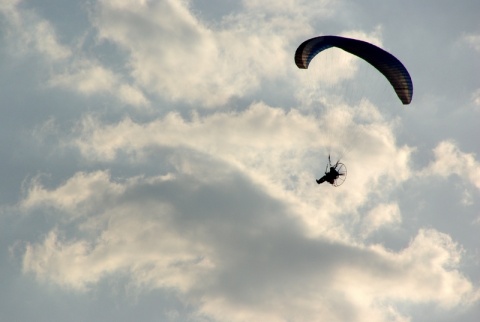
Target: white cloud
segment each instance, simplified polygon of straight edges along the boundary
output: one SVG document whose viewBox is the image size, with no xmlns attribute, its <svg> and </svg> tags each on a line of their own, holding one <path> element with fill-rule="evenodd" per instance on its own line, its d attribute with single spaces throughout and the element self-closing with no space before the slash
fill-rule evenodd
<svg viewBox="0 0 480 322">
<path fill-rule="evenodd" d="M 458 270 L 463 250 L 448 235 L 431 230 L 420 230 L 418 234 L 411 242 L 409 246 L 397 254 L 389 253 L 390 258 L 399 265 L 399 269 L 402 273 L 402 279 L 394 281 L 396 285 L 391 285 L 388 279 L 379 278 L 384 284 L 380 286 L 384 288 L 384 296 L 392 298 L 425 302 L 436 302 L 444 308 L 450 308 L 457 305 L 471 303 L 478 300 L 479 293 L 467 279 Z"/>
<path fill-rule="evenodd" d="M 480 165 L 477 161 L 475 155 L 470 153 L 465 153 L 460 150 L 453 141 L 443 141 L 437 145 L 437 146 L 434 150 L 435 159 L 423 172 L 424 175 L 434 175 L 446 178 L 452 175 L 457 175 L 465 181 L 469 182 L 477 188 L 480 189 Z"/>
<path fill-rule="evenodd" d="M 207 263 L 200 258 L 202 246 L 183 238 L 168 225 L 169 218 L 172 214 L 168 204 L 148 199 L 146 203 L 139 202 L 128 197 L 128 193 L 135 193 L 135 188 L 153 186 L 170 180 L 168 176 L 147 179 L 132 178 L 122 183 L 112 181 L 108 173 L 99 171 L 92 173 L 78 173 L 56 189 L 48 190 L 37 181 L 33 182 L 21 206 L 24 211 L 42 208 L 59 211 L 66 215 L 63 219 L 64 224 L 78 223 L 75 227 L 79 237 L 68 241 L 58 229 L 50 231 L 43 243 L 27 245 L 23 261 L 24 271 L 34 273 L 40 280 L 53 282 L 67 288 L 85 291 L 107 274 L 120 273 L 126 270 L 132 272 L 137 283 L 148 285 L 153 282 L 156 287 L 177 287 L 183 289 L 188 280 L 187 274 L 190 265 L 200 268 Z M 131 203 L 123 201 L 131 199 Z M 88 237 L 83 240 L 80 236 Z"/>
<path fill-rule="evenodd" d="M 163 118 L 144 123 L 136 123 L 128 118 L 115 125 L 104 125 L 91 118 L 84 119 L 78 136 L 64 144 L 77 146 L 84 157 L 93 161 L 100 160 L 112 162 L 120 155 L 130 157 L 131 162 L 148 162 L 156 148 L 190 149 L 230 164 L 272 193 L 280 198 L 295 199 L 304 210 L 302 215 L 314 234 L 327 231 L 333 234 L 339 233 L 333 228 L 339 224 L 329 214 L 347 212 L 354 212 L 355 208 L 364 203 L 371 192 L 381 185 L 385 195 L 399 182 L 406 180 L 410 175 L 409 164 L 410 147 L 396 147 L 392 125 L 384 121 L 374 107 L 368 104 L 353 108 L 330 109 L 332 113 L 343 113 L 341 125 L 331 127 L 330 114 L 319 118 L 293 109 L 287 113 L 281 109 L 270 107 L 262 103 L 256 103 L 242 113 L 217 113 L 206 117 L 195 116 L 189 121 L 172 112 Z M 322 173 L 329 149 L 338 150 L 346 152 L 346 162 L 349 173 L 347 179 L 348 185 L 334 191 L 329 189 L 319 194 L 314 179 Z M 352 119 L 362 119 L 363 124 L 355 124 Z M 347 198 L 350 203 L 342 203 Z M 325 210 L 319 212 L 318 206 Z"/>
<path fill-rule="evenodd" d="M 362 227 L 362 233 L 364 237 L 368 236 L 371 233 L 384 227 L 394 227 L 402 221 L 400 210 L 398 204 L 381 204 L 376 207 L 369 212 L 363 220 Z"/>
<path fill-rule="evenodd" d="M 22 10 L 16 5 L 6 6 L 2 10 L 9 20 L 16 38 L 24 39 L 21 44 L 35 43 L 33 50 L 52 60 L 55 68 L 49 84 L 70 89 L 86 95 L 107 93 L 130 105 L 144 107 L 150 104 L 143 91 L 174 100 L 199 103 L 203 106 L 216 106 L 224 104 L 233 97 L 240 97 L 260 89 L 263 80 L 271 82 L 288 79 L 295 83 L 300 74 L 290 74 L 295 68 L 292 62 L 292 48 L 299 37 L 306 37 L 305 32 L 313 34 L 308 21 L 315 15 L 328 16 L 335 6 L 329 1 L 306 5 L 301 1 L 288 1 L 275 5 L 244 3 L 250 10 L 226 16 L 222 22 L 216 25 L 207 25 L 190 12 L 188 2 L 165 0 L 155 2 L 121 1 L 104 0 L 94 7 L 92 15 L 98 37 L 105 42 L 114 43 L 127 52 L 129 78 L 133 83 L 127 82 L 123 76 L 111 70 L 93 58 L 90 52 L 83 51 L 82 46 L 72 45 L 72 49 L 58 41 L 55 30 L 49 22 L 38 17 L 35 12 Z M 330 66 L 335 79 L 350 78 L 356 69 L 351 56 Z M 345 34 L 378 42 L 378 29 L 371 36 L 359 31 L 350 31 Z M 266 8 L 275 12 L 266 22 L 264 15 Z M 27 18 L 33 22 L 29 24 L 23 23 Z"/>
<path fill-rule="evenodd" d="M 127 104 L 140 107 L 149 106 L 149 102 L 140 89 L 125 83 L 121 80 L 121 76 L 113 72 L 109 69 L 94 61 L 81 59 L 72 64 L 66 72 L 55 74 L 50 78 L 49 85 L 55 87 L 61 87 L 75 91 L 87 95 L 108 93 L 113 96 L 117 96 L 119 100 Z"/>
<path fill-rule="evenodd" d="M 472 95 L 472 101 L 473 101 L 475 105 L 480 106 L 480 89 L 476 90 Z"/>
<path fill-rule="evenodd" d="M 480 53 L 480 35 L 478 34 L 470 34 L 463 37 L 464 41 L 475 50 Z M 480 106 L 480 89 L 477 89 L 472 95 L 471 97 L 472 101 L 476 106 Z"/>
<path fill-rule="evenodd" d="M 80 50 L 73 41 L 71 45 L 62 44 L 58 39 L 56 31 L 50 22 L 38 16 L 35 11 L 21 8 L 21 1 L 5 2 L 0 7 L 0 11 L 7 20 L 9 46 L 13 47 L 12 52 L 16 57 L 19 53 L 28 54 L 37 54 L 49 64 L 51 74 L 48 82 L 49 86 L 56 86 L 66 88 L 88 96 L 94 94 L 107 93 L 117 98 L 122 102 L 133 106 L 148 107 L 149 101 L 138 87 L 125 82 L 122 76 L 105 67 L 93 58 L 86 58 L 90 56 Z"/>
<path fill-rule="evenodd" d="M 157 288 L 172 289 L 199 314 L 220 321 L 227 319 L 233 321 L 266 319 L 270 321 L 298 320 L 314 320 L 321 315 L 332 321 L 365 321 L 406 320 L 410 312 L 399 310 L 405 304 L 432 303 L 444 308 L 468 305 L 478 299 L 476 288 L 457 270 L 463 252 L 448 236 L 432 230 L 421 230 L 406 248 L 398 252 L 389 251 L 380 246 L 352 246 L 323 238 L 311 238 L 306 236 L 301 224 L 288 213 L 296 209 L 261 192 L 235 170 L 220 162 L 207 173 L 200 169 L 191 169 L 187 174 L 180 171 L 168 176 L 145 178 L 132 178 L 115 183 L 107 173 L 77 174 L 64 184 L 54 189 L 45 189 L 26 198 L 36 200 L 36 205 L 53 204 L 67 213 L 73 213 L 84 203 L 95 205 L 73 226 L 78 232 L 72 239 L 63 235 L 61 226 L 51 231 L 42 242 L 28 244 L 23 259 L 23 269 L 40 279 L 80 291 L 86 291 L 106 277 L 116 274 L 127 276 L 140 290 Z M 77 199 L 77 191 L 85 185 L 85 181 L 95 182 L 96 192 Z M 184 155 L 190 163 L 212 165 L 207 157 L 192 159 Z M 109 196 L 108 207 L 101 206 L 95 201 L 98 195 Z M 76 181 L 79 189 L 71 187 Z"/>
<path fill-rule="evenodd" d="M 40 53 L 43 57 L 52 61 L 61 61 L 70 57 L 72 53 L 68 47 L 63 45 L 58 41 L 56 33 L 52 25 L 47 21 L 39 17 L 32 11 L 20 10 L 18 7 L 22 0 L 15 1 L 2 1 L 0 4 L 0 11 L 9 23 L 5 25 L 8 29 L 8 39 L 13 44 L 15 55 L 19 53 L 27 53 L 32 49 Z"/>
<path fill-rule="evenodd" d="M 71 50 L 67 47 L 60 44 L 57 40 L 53 27 L 46 21 L 40 21 L 35 27 L 35 33 L 33 37 L 36 47 L 38 51 L 51 59 L 55 61 L 66 59 L 72 55 Z"/>
<path fill-rule="evenodd" d="M 403 124 L 364 99 L 351 104 L 341 87 L 334 94 L 318 88 L 329 82 L 340 86 L 360 75 L 358 60 L 347 54 L 328 65 L 330 73 L 311 74 L 306 82 L 293 64 L 293 51 L 302 39 L 328 31 L 381 44 L 382 28 L 397 40 L 388 22 L 370 32 L 350 28 L 370 24 L 346 9 L 336 17 L 331 16 L 341 3 L 333 1 L 277 0 L 232 2 L 167 0 L 102 0 L 88 9 L 94 25 L 74 32 L 86 36 L 81 40 L 68 40 L 54 22 L 43 19 L 31 8 L 37 5 L 0 0 L 6 46 L 16 46 L 51 73 L 47 86 L 55 99 L 57 90 L 76 92 L 86 97 L 109 95 L 128 105 L 157 108 L 160 112 L 144 114 L 144 110 L 107 111 L 98 118 L 87 114 L 80 121 L 67 112 L 50 118 L 31 132 L 42 153 L 16 166 L 11 175 L 53 171 L 54 185 L 44 183 L 41 175 L 25 183 L 17 205 L 22 228 L 15 227 L 2 238 L 13 243 L 11 255 L 21 254 L 23 272 L 42 282 L 34 286 L 41 296 L 63 296 L 62 288 L 85 293 L 79 297 L 108 293 L 110 302 L 123 301 L 106 284 L 125 285 L 143 295 L 164 294 L 176 304 L 162 302 L 153 314 L 140 302 L 125 308 L 125 312 L 140 310 L 150 317 L 165 309 L 172 319 L 226 321 L 316 321 L 392 321 L 403 322 L 417 319 L 419 310 L 433 310 L 431 317 L 478 307 L 479 295 L 476 267 L 474 236 L 465 236 L 461 246 L 452 239 L 459 230 L 447 227 L 443 211 L 425 214 L 429 191 L 410 189 L 411 200 L 404 200 L 403 184 L 456 175 L 480 188 L 479 164 L 474 154 L 462 152 L 454 142 L 446 141 L 436 146 L 434 159 L 419 175 L 413 176 L 410 167 L 412 148 L 398 143 L 395 130 Z M 338 188 L 314 183 L 322 175 L 328 153 L 344 162 L 349 170 L 345 185 Z M 204 22 L 196 11 L 213 3 L 227 7 L 230 13 Z M 463 193 L 460 200 L 465 205 L 476 205 L 478 192 L 469 185 L 458 185 Z M 422 123 L 424 134 L 441 123 L 433 117 Z M 400 114 L 405 125 L 417 117 L 414 109 Z M 75 107 L 82 103 L 76 95 L 68 95 Z M 478 228 L 479 219 L 469 215 L 469 223 Z M 202 108 L 224 106 L 222 112 Z M 26 155 L 15 147 L 13 157 Z M 42 292 L 49 283 L 60 286 Z M 284 108 L 271 107 L 270 98 Z M 468 40 L 474 49 L 477 38 Z M 429 106 L 427 94 L 421 104 Z M 75 303 L 73 309 L 82 310 L 81 304 Z M 448 187 L 449 181 L 435 181 Z M 104 309 L 102 299 L 94 300 Z M 186 105 L 194 111 L 185 113 Z"/>
<path fill-rule="evenodd" d="M 285 69 L 278 66 L 292 66 L 291 50 L 289 43 L 296 34 L 294 26 L 306 23 L 293 14 L 278 16 L 265 22 L 264 17 L 253 13 L 242 13 L 228 16 L 220 25 L 208 26 L 191 13 L 186 2 L 165 0 L 155 2 L 121 1 L 101 1 L 97 9 L 95 21 L 101 38 L 114 43 L 128 50 L 130 57 L 131 74 L 139 83 L 151 92 L 178 101 L 199 102 L 203 105 L 212 106 L 221 105 L 233 97 L 245 95 L 259 88 L 261 79 L 272 79 L 285 75 Z"/>
<path fill-rule="evenodd" d="M 117 77 L 109 70 L 100 65 L 92 63 L 91 61 L 81 61 L 83 62 L 78 62 L 73 71 L 69 71 L 64 74 L 57 74 L 50 81 L 50 86 L 60 86 L 77 90 L 82 93 L 89 95 L 95 93 L 99 93 L 111 90 L 117 82 Z"/>
<path fill-rule="evenodd" d="M 464 40 L 474 49 L 479 52 L 480 52 L 480 35 L 476 34 L 471 34 L 464 36 Z"/>
<path fill-rule="evenodd" d="M 327 0 L 320 0 L 313 3 L 307 0 L 277 0 L 279 1 L 271 0 L 257 1 L 251 0 L 244 0 L 243 3 L 249 12 L 253 12 L 257 14 L 272 14 L 281 15 L 279 14 L 288 15 L 295 15 L 297 19 L 318 19 L 330 16 L 334 13 L 338 5 L 335 1 Z"/>
<path fill-rule="evenodd" d="M 93 173 L 78 173 L 63 184 L 60 188 L 53 190 L 47 190 L 40 182 L 40 177 L 36 178 L 29 183 L 27 192 L 25 192 L 26 196 L 19 205 L 23 209 L 27 209 L 39 207 L 52 207 L 61 209 L 63 211 L 71 212 L 76 216 L 80 213 L 88 212 L 91 207 L 96 207 L 100 201 L 104 201 L 110 197 L 102 193 L 106 191 L 113 192 L 115 195 L 122 192 L 123 186 L 110 182 L 108 173 L 98 171 Z M 93 204 L 93 200 L 97 201 Z"/>
</svg>

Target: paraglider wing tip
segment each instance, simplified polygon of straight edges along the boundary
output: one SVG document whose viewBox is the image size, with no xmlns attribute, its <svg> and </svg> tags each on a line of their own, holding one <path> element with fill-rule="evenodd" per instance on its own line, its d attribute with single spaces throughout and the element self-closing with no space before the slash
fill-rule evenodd
<svg viewBox="0 0 480 322">
<path fill-rule="evenodd" d="M 303 48 L 302 44 L 296 51 L 294 58 L 296 66 L 300 69 L 308 69 L 308 62 L 309 64 L 308 58 L 304 55 L 302 54 Z"/>
</svg>

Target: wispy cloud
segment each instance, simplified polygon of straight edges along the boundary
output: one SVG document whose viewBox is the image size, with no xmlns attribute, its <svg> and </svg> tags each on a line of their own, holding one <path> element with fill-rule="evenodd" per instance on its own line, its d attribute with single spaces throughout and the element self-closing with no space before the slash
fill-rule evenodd
<svg viewBox="0 0 480 322">
<path fill-rule="evenodd" d="M 74 42 L 67 44 L 62 44 L 57 37 L 57 33 L 51 23 L 37 15 L 33 9 L 25 9 L 21 7 L 22 0 L 9 2 L 5 0 L 0 9 L 7 22 L 9 45 L 14 47 L 15 56 L 19 53 L 37 55 L 50 67 L 49 85 L 62 87 L 88 96 L 93 94 L 106 93 L 118 98 L 125 104 L 142 107 L 148 106 L 149 102 L 142 91 L 137 86 L 127 83 L 122 76 L 103 65 L 97 60 L 81 50 Z"/>
<path fill-rule="evenodd" d="M 434 150 L 435 160 L 424 170 L 424 174 L 429 175 L 434 175 L 446 178 L 452 175 L 458 175 L 463 180 L 470 183 L 480 190 L 480 165 L 476 160 L 475 155 L 471 153 L 465 153 L 460 150 L 453 141 L 442 141 Z"/>
</svg>

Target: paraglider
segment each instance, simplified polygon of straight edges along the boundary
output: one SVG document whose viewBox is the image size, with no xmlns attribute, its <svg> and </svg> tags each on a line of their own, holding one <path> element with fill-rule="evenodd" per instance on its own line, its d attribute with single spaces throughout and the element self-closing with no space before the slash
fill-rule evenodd
<svg viewBox="0 0 480 322">
<path fill-rule="evenodd" d="M 298 68 L 303 69 L 307 69 L 312 59 L 321 52 L 332 47 L 339 48 L 356 56 L 364 60 L 374 67 L 383 74 L 393 87 L 398 97 L 405 106 L 411 103 L 413 92 L 413 84 L 410 76 L 406 68 L 398 59 L 388 52 L 370 43 L 360 40 L 336 36 L 320 36 L 304 41 L 297 49 L 295 53 L 295 62 Z"/>
<path fill-rule="evenodd" d="M 309 64 L 316 55 L 327 49 L 334 47 L 339 48 L 364 60 L 378 70 L 389 81 L 398 97 L 404 105 L 408 105 L 412 101 L 413 91 L 413 84 L 410 75 L 404 65 L 393 55 L 379 47 L 365 41 L 355 39 L 336 36 L 321 36 L 309 39 L 300 44 L 295 53 L 295 63 L 299 69 L 307 69 Z M 347 174 L 347 170 L 344 164 L 339 160 L 332 166 L 329 154 L 325 175 L 316 181 L 319 185 L 326 181 L 336 187 L 342 184 L 345 180 Z"/>
<path fill-rule="evenodd" d="M 309 39 L 303 42 L 297 49 L 294 56 L 297 67 L 301 69 L 308 69 L 309 64 L 316 55 L 327 49 L 334 47 L 341 49 L 358 57 L 364 60 L 379 71 L 388 81 L 392 86 L 401 102 L 405 105 L 410 104 L 413 94 L 413 84 L 409 72 L 401 62 L 394 56 L 383 49 L 365 41 L 337 36 L 320 36 Z M 316 180 L 317 184 L 327 182 L 334 186 L 340 186 L 345 180 L 347 172 L 344 164 L 338 161 L 332 166 L 329 154 L 325 175 Z"/>
<path fill-rule="evenodd" d="M 345 165 L 338 160 L 334 165 L 331 164 L 330 155 L 328 158 L 328 163 L 325 171 L 325 175 L 319 179 L 316 180 L 317 184 L 321 184 L 326 181 L 327 182 L 336 187 L 341 185 L 345 181 L 347 173 L 347 171 Z"/>
</svg>

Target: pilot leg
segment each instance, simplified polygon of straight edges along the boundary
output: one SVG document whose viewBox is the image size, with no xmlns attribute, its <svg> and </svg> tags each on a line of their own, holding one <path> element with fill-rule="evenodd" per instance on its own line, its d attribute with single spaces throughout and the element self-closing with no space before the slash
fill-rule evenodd
<svg viewBox="0 0 480 322">
<path fill-rule="evenodd" d="M 321 184 L 321 183 L 325 182 L 326 178 L 324 175 L 323 177 L 317 180 L 316 179 L 317 184 Z"/>
</svg>

